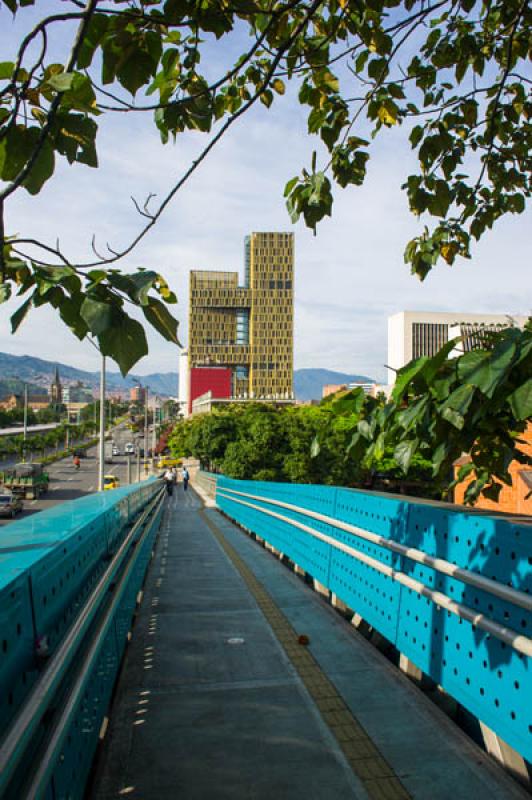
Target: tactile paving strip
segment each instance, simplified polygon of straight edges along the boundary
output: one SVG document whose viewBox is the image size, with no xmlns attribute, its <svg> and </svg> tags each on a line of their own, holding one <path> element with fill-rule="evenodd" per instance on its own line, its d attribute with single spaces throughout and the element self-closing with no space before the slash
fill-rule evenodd
<svg viewBox="0 0 532 800">
<path fill-rule="evenodd" d="M 411 800 L 411 796 L 406 790 L 392 768 L 387 762 L 365 730 L 352 713 L 335 687 L 327 677 L 308 649 L 298 642 L 298 634 L 263 586 L 236 551 L 227 541 L 221 531 L 203 510 L 199 513 L 242 577 L 320 712 L 323 719 L 335 737 L 354 773 L 364 785 L 369 797 L 373 800 Z"/>
</svg>

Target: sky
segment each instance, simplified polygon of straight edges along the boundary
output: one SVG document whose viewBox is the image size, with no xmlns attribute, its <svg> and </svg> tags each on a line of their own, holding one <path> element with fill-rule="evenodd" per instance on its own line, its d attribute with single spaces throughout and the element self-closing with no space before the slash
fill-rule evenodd
<svg viewBox="0 0 532 800">
<path fill-rule="evenodd" d="M 411 275 L 402 258 L 406 242 L 422 230 L 422 223 L 411 216 L 401 185 L 415 164 L 405 129 L 392 129 L 374 143 L 365 186 L 336 190 L 332 217 L 319 224 L 316 237 L 300 222 L 292 226 L 284 204 L 283 191 L 286 181 L 308 166 L 318 140 L 306 134 L 306 116 L 290 91 L 268 110 L 259 104 L 234 126 L 180 191 L 155 228 L 121 265 L 126 272 L 142 265 L 163 274 L 180 301 L 173 310 L 180 323 L 180 340 L 187 345 L 188 274 L 191 269 L 242 270 L 244 236 L 253 231 L 293 231 L 295 235 L 295 368 L 320 367 L 385 380 L 387 317 L 401 310 L 419 310 L 514 314 L 531 314 L 530 212 L 503 220 L 475 246 L 472 260 L 458 262 L 451 268 L 439 264 L 423 283 Z M 162 145 L 150 115 L 123 115 L 99 118 L 99 170 L 57 162 L 55 174 L 36 198 L 17 191 L 6 211 L 6 232 L 36 237 L 53 245 L 58 237 L 63 250 L 75 258 L 92 261 L 91 241 L 93 233 L 101 251 L 107 242 L 117 250 L 137 233 L 141 221 L 130 199 L 133 194 L 142 203 L 150 191 L 162 198 L 206 143 L 204 135 L 192 132 L 178 137 L 176 144 Z M 91 370 L 99 368 L 99 354 L 87 343 L 80 343 L 49 309 L 34 309 L 14 337 L 10 332 L 9 316 L 18 305 L 10 302 L 0 308 L 0 351 L 21 355 L 32 355 Z M 131 370 L 137 374 L 177 371 L 177 348 L 153 333 L 148 334 L 150 353 Z M 13 21 L 5 6 L 0 6 L 0 61 L 9 60 L 24 18 Z M 65 5 L 45 0 L 38 7 L 54 9 Z M 218 50 L 211 52 L 213 73 L 219 65 Z M 61 37 L 55 44 L 61 50 Z"/>
</svg>

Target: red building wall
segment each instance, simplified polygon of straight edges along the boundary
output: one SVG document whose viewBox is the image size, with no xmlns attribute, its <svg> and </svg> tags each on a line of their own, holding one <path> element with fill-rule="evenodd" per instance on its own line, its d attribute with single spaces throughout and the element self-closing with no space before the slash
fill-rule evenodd
<svg viewBox="0 0 532 800">
<path fill-rule="evenodd" d="M 195 367 L 190 370 L 189 414 L 192 410 L 192 404 L 195 399 L 211 390 L 214 398 L 229 398 L 231 395 L 231 381 L 232 373 L 231 369 L 220 367 Z"/>
</svg>

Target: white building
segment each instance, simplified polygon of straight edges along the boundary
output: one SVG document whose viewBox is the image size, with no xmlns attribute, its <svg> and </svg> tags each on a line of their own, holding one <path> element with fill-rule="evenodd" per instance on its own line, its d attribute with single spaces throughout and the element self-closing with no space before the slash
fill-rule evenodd
<svg viewBox="0 0 532 800">
<path fill-rule="evenodd" d="M 518 315 L 514 316 L 499 314 L 484 314 L 461 312 L 402 311 L 388 318 L 388 354 L 387 358 L 388 382 L 392 385 L 395 381 L 395 372 L 413 359 L 423 356 L 433 356 L 449 340 L 459 335 L 464 337 L 463 349 L 468 350 L 473 348 L 482 329 L 495 330 L 513 325 L 523 327 L 528 317 Z"/>
<path fill-rule="evenodd" d="M 178 372 L 179 376 L 178 387 L 178 391 L 179 413 L 183 414 L 184 417 L 188 416 L 189 394 L 190 389 L 189 382 L 188 349 L 181 350 L 179 355 Z"/>
</svg>

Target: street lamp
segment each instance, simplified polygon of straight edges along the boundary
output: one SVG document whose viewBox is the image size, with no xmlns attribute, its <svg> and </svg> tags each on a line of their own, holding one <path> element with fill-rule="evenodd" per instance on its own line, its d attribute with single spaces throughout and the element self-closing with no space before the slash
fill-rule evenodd
<svg viewBox="0 0 532 800">
<path fill-rule="evenodd" d="M 100 399 L 99 434 L 98 457 L 98 491 L 103 491 L 104 483 L 105 459 L 105 401 L 106 379 L 105 356 L 93 341 L 89 338 L 88 340 L 101 355 L 100 386 Z"/>
<path fill-rule="evenodd" d="M 134 383 L 138 385 L 139 388 L 144 390 L 144 459 L 146 462 L 148 450 L 148 386 L 143 387 L 141 383 L 138 379 L 133 379 Z"/>
<path fill-rule="evenodd" d="M 155 457 L 155 453 L 157 437 L 156 436 L 156 419 L 158 407 L 157 406 L 158 396 L 154 396 L 153 415 L 153 420 L 152 443 L 152 459 L 156 458 Z"/>
</svg>

